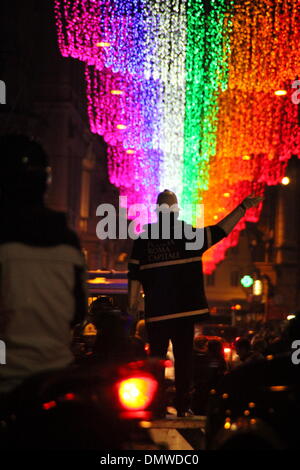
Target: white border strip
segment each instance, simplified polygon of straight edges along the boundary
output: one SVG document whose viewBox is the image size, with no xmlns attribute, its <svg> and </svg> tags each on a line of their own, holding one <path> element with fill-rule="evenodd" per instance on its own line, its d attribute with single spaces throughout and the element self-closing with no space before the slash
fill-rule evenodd
<svg viewBox="0 0 300 470">
<path fill-rule="evenodd" d="M 146 318 L 146 322 L 150 322 L 161 321 L 161 320 L 177 318 L 191 316 L 199 314 L 209 313 L 209 309 L 207 308 L 204 309 L 196 310 L 193 311 L 181 312 L 173 314 L 158 316 L 159 317 L 154 317 Z"/>
<path fill-rule="evenodd" d="M 191 258 L 183 259 L 179 259 L 172 261 L 160 262 L 143 265 L 139 268 L 142 270 L 149 269 L 160 267 L 169 266 L 179 264 L 184 264 L 193 262 L 197 261 L 201 261 L 202 257 L 200 256 Z"/>
<path fill-rule="evenodd" d="M 210 226 L 206 227 L 207 233 L 207 243 L 209 249 L 212 245 L 212 237 L 210 227 L 208 227 Z"/>
</svg>

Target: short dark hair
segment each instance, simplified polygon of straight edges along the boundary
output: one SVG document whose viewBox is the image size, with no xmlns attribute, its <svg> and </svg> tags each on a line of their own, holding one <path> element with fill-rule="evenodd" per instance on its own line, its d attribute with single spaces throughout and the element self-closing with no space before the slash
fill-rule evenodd
<svg viewBox="0 0 300 470">
<path fill-rule="evenodd" d="M 48 172 L 48 157 L 41 144 L 27 136 L 18 134 L 9 134 L 0 137 L 0 189 L 3 194 L 9 194 L 9 198 L 16 199 L 22 195 L 29 201 L 41 199 L 47 188 Z"/>
<path fill-rule="evenodd" d="M 33 168 L 45 168 L 49 165 L 48 161 L 48 157 L 41 144 L 40 143 L 25 135 L 19 134 L 8 134 L 0 137 L 0 167 L 1 173 L 6 172 L 27 171 Z"/>
</svg>

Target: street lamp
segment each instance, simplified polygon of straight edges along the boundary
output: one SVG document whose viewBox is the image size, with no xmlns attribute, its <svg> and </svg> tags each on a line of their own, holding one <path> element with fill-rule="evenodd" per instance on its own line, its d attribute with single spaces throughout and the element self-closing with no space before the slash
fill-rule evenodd
<svg viewBox="0 0 300 470">
<path fill-rule="evenodd" d="M 254 279 L 249 275 L 245 275 L 241 278 L 240 283 L 241 283 L 243 287 L 248 288 L 252 286 L 254 282 Z"/>
<path fill-rule="evenodd" d="M 290 178 L 287 176 L 286 176 L 282 178 L 281 183 L 281 184 L 285 186 L 289 184 L 290 182 Z"/>
</svg>

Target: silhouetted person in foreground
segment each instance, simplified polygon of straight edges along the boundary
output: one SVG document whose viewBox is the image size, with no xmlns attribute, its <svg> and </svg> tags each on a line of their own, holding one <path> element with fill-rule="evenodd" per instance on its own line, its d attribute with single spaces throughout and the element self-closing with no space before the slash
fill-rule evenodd
<svg viewBox="0 0 300 470">
<path fill-rule="evenodd" d="M 263 355 L 260 351 L 256 350 L 252 350 L 250 341 L 246 338 L 241 338 L 235 343 L 236 351 L 237 353 L 241 361 L 241 362 L 246 363 L 255 361 L 261 359 L 263 359 Z"/>
<path fill-rule="evenodd" d="M 193 409 L 196 414 L 206 414 L 206 407 L 210 391 L 218 386 L 225 373 L 227 368 L 222 349 L 222 343 L 216 340 L 212 340 L 208 342 L 206 353 L 194 355 L 194 386 L 193 405 Z"/>
<path fill-rule="evenodd" d="M 121 310 L 114 306 L 111 298 L 104 295 L 99 297 L 91 304 L 90 309 L 89 318 L 96 327 L 97 331 L 97 336 L 94 348 L 95 356 L 95 360 L 108 362 L 115 361 L 119 362 L 127 359 L 132 360 L 134 359 L 134 351 L 135 349 L 139 350 L 139 342 L 130 337 L 130 317 L 123 314 Z"/>
<path fill-rule="evenodd" d="M 85 274 L 84 260 L 76 234 L 67 227 L 65 214 L 45 208 L 44 197 L 51 175 L 47 157 L 41 145 L 25 136 L 11 135 L 0 138 L 0 262 L 1 273 L 0 282 L 0 339 L 6 343 L 6 365 L 0 366 L 0 394 L 6 394 L 12 391 L 29 377 L 42 372 L 59 370 L 74 362 L 70 347 L 72 326 L 82 321 L 86 315 Z"/>
<path fill-rule="evenodd" d="M 152 356 L 165 357 L 170 340 L 172 341 L 175 364 L 176 406 L 178 416 L 183 417 L 188 413 L 190 392 L 192 377 L 192 370 L 194 323 L 208 318 L 209 310 L 204 290 L 204 280 L 202 268 L 202 256 L 205 251 L 228 235 L 244 215 L 247 209 L 255 206 L 261 201 L 260 197 L 249 196 L 227 216 L 215 225 L 195 229 L 179 219 L 179 210 L 176 195 L 167 189 L 158 195 L 157 202 L 158 222 L 144 227 L 144 232 L 134 242 L 131 258 L 129 262 L 129 308 L 132 313 L 137 308 L 141 282 L 145 296 L 145 312 L 146 328 L 150 346 L 150 352 Z M 169 216 L 169 222 L 165 225 L 166 215 Z M 182 235 L 178 237 L 178 228 Z"/>
</svg>

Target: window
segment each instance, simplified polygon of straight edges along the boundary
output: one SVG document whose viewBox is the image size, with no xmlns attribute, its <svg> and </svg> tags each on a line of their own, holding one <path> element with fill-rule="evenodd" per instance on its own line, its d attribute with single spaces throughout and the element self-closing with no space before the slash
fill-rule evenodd
<svg viewBox="0 0 300 470">
<path fill-rule="evenodd" d="M 239 280 L 240 276 L 238 271 L 232 271 L 231 274 L 230 278 L 230 282 L 231 286 L 236 287 L 239 285 Z"/>
<path fill-rule="evenodd" d="M 80 215 L 81 219 L 88 219 L 89 215 L 90 195 L 90 172 L 85 170 L 82 171 L 81 188 L 81 194 L 80 211 Z"/>
<path fill-rule="evenodd" d="M 215 274 L 214 272 L 211 274 L 206 276 L 206 285 L 209 286 L 214 286 L 215 284 Z"/>
</svg>

